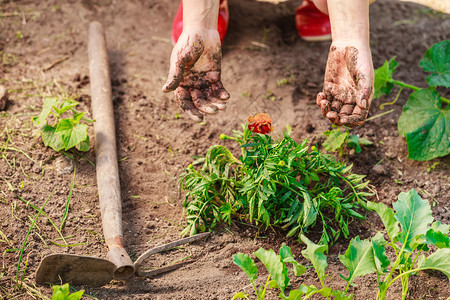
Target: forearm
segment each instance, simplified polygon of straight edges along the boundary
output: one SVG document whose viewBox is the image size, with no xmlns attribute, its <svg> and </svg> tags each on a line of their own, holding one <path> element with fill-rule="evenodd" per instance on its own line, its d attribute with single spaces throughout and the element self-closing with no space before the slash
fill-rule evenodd
<svg viewBox="0 0 450 300">
<path fill-rule="evenodd" d="M 195 27 L 201 27 L 207 29 L 217 29 L 217 25 L 219 8 L 219 0 L 183 0 L 183 20 L 184 28 Z"/>
<path fill-rule="evenodd" d="M 345 43 L 347 44 L 351 43 L 369 44 L 369 0 L 328 0 L 327 2 L 331 25 L 333 43 Z"/>
</svg>

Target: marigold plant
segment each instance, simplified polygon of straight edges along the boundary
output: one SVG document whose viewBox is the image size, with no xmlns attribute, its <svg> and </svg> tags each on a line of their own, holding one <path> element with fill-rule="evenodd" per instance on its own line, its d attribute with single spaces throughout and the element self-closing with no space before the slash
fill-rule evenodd
<svg viewBox="0 0 450 300">
<path fill-rule="evenodd" d="M 234 220 L 266 226 L 279 226 L 286 230 L 288 236 L 299 235 L 312 227 L 320 224 L 322 234 L 321 243 L 331 243 L 341 236 L 347 237 L 349 233 L 348 226 L 353 218 L 360 219 L 365 217 L 357 211 L 361 207 L 365 207 L 366 197 L 372 195 L 367 188 L 369 181 L 363 181 L 365 176 L 350 173 L 352 167 L 338 161 L 334 156 L 321 152 L 314 146 L 309 149 L 306 140 L 297 144 L 286 131 L 282 140 L 278 142 L 266 134 L 254 133 L 251 128 L 272 128 L 268 122 L 265 127 L 243 125 L 243 131 L 235 131 L 233 136 L 221 135 L 221 139 L 230 139 L 237 142 L 241 149 L 241 155 L 238 159 L 226 146 L 219 145 L 211 146 L 204 157 L 197 160 L 190 165 L 180 179 L 181 189 L 187 191 L 184 206 L 187 219 L 187 225 L 182 234 L 195 234 L 199 231 L 213 230 L 218 223 L 223 222 L 230 223 Z M 269 120 L 265 117 L 261 118 L 255 116 L 251 121 Z"/>
</svg>

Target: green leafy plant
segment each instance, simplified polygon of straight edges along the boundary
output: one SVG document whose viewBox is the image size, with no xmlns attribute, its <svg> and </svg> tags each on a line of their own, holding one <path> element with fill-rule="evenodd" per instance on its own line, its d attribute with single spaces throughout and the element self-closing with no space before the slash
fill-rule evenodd
<svg viewBox="0 0 450 300">
<path fill-rule="evenodd" d="M 357 237 L 351 240 L 349 247 L 344 255 L 340 255 L 339 259 L 349 271 L 349 277 L 340 276 L 348 282 L 347 288 L 352 285 L 354 278 L 376 272 L 379 284 L 379 291 L 376 299 L 385 300 L 387 289 L 396 281 L 400 279 L 402 284 L 402 299 L 405 299 L 408 289 L 409 277 L 421 270 L 430 269 L 441 271 L 450 278 L 450 253 L 448 233 L 449 233 L 449 226 L 433 219 L 428 201 L 424 200 L 413 189 L 407 193 L 400 193 L 397 202 L 393 203 L 394 211 L 381 203 L 368 202 L 369 208 L 375 210 L 380 217 L 390 241 L 384 239 L 383 233 L 379 232 L 370 240 L 361 240 Z M 395 255 L 395 259 L 392 263 L 386 255 L 386 247 L 391 247 Z M 421 253 L 430 251 L 429 245 L 433 245 L 439 249 L 427 257 Z"/>
<path fill-rule="evenodd" d="M 345 146 L 350 148 L 354 148 L 356 153 L 360 153 L 362 150 L 361 146 L 374 144 L 369 140 L 365 138 L 359 137 L 358 135 L 350 134 L 348 130 L 346 130 L 343 132 L 340 131 L 340 127 L 336 128 L 322 133 L 328 137 L 323 144 L 324 147 L 327 151 L 332 152 L 338 151 L 339 155 L 342 156 L 344 151 Z"/>
<path fill-rule="evenodd" d="M 395 85 L 400 87 L 396 100 L 404 88 L 408 88 L 414 91 L 410 96 L 406 104 L 404 105 L 402 113 L 398 121 L 398 132 L 406 137 L 408 148 L 409 158 L 414 160 L 425 161 L 450 154 L 450 139 L 448 138 L 450 125 L 450 100 L 441 96 L 435 88 L 438 86 L 450 87 L 450 40 L 446 40 L 435 44 L 429 49 L 428 49 L 418 65 L 426 72 L 432 73 L 425 79 L 428 83 L 429 87 L 424 89 L 393 79 L 393 75 L 398 64 L 393 57 L 375 71 L 375 86 L 374 99 L 384 95 L 389 95 Z"/>
<path fill-rule="evenodd" d="M 314 145 L 309 152 L 306 140 L 299 144 L 290 137 L 288 133 L 284 131 L 284 138 L 277 143 L 270 136 L 251 132 L 245 124 L 242 131 L 234 131 L 234 137 L 222 135 L 221 139 L 235 140 L 241 148 L 241 157 L 237 158 L 224 146 L 212 146 L 207 152 L 205 157 L 197 159 L 181 176 L 180 183 L 181 189 L 187 191 L 184 203 L 185 212 L 187 217 L 187 226 L 181 234 L 193 234 L 208 229 L 214 229 L 217 224 L 223 221 L 229 223 L 235 218 L 247 223 L 265 226 L 279 226 L 288 231 L 287 236 L 299 235 L 317 223 L 322 225 L 321 244 L 331 243 L 341 236 L 348 237 L 348 225 L 353 218 L 360 219 L 365 217 L 356 211 L 360 207 L 366 207 L 366 197 L 373 195 L 368 189 L 369 181 L 363 181 L 365 176 L 351 173 L 351 167 L 340 162 L 333 156 L 321 153 Z M 192 166 L 202 164 L 200 168 Z"/>
<path fill-rule="evenodd" d="M 89 123 L 95 122 L 94 121 L 85 117 L 85 113 L 76 111 L 75 107 L 80 103 L 72 99 L 60 100 L 56 98 L 45 98 L 43 105 L 42 110 L 39 116 L 33 118 L 33 125 L 37 127 L 40 134 L 45 145 L 57 151 L 65 150 L 66 151 L 74 147 L 81 151 L 89 151 L 90 147 L 89 137 L 87 133 L 88 125 L 80 122 L 83 121 Z M 51 124 L 48 123 L 50 118 Z"/>
<path fill-rule="evenodd" d="M 339 299 L 341 300 L 352 299 L 352 295 L 347 296 L 345 293 L 326 287 L 324 283 L 327 276 L 325 270 L 327 266 L 326 257 L 323 253 L 329 250 L 327 245 L 317 245 L 311 242 L 306 236 L 302 235 L 301 238 L 306 244 L 307 248 L 302 251 L 302 255 L 311 262 L 321 282 L 322 288 L 318 288 L 313 285 L 308 286 L 303 284 L 297 289 L 291 289 L 288 295 L 285 294 L 289 285 L 289 273 L 292 273 L 296 276 L 300 276 L 306 272 L 306 267 L 297 262 L 292 254 L 290 247 L 284 245 L 281 247 L 278 255 L 272 250 L 265 250 L 262 248 L 258 249 L 254 254 L 264 265 L 269 274 L 264 285 L 257 288 L 256 284 L 257 276 L 257 268 L 255 263 L 248 255 L 241 253 L 233 255 L 233 262 L 241 268 L 246 273 L 250 280 L 258 300 L 265 299 L 266 292 L 268 287 L 280 289 L 279 299 L 294 300 L 307 299 L 315 294 L 319 294 L 328 299 Z M 248 295 L 238 291 L 232 299 L 244 298 L 248 299 Z M 292 264 L 292 270 L 289 272 L 288 264 Z"/>
<path fill-rule="evenodd" d="M 81 299 L 83 294 L 84 294 L 84 290 L 81 290 L 74 293 L 70 294 L 70 291 L 69 284 L 67 283 L 63 285 L 56 285 L 52 286 L 53 292 L 52 296 L 52 300 L 77 300 Z"/>
<path fill-rule="evenodd" d="M 431 214 L 431 208 L 427 200 L 423 200 L 413 188 L 412 190 L 406 193 L 400 193 L 397 202 L 393 203 L 393 210 L 381 203 L 368 202 L 368 207 L 374 210 L 380 217 L 385 228 L 384 232 L 378 232 L 371 239 L 361 240 L 358 236 L 350 241 L 349 246 L 344 255 L 339 255 L 339 260 L 348 270 L 348 276 L 339 275 L 347 282 L 346 290 L 342 291 L 334 291 L 325 286 L 327 259 L 324 253 L 328 251 L 328 245 L 317 245 L 302 235 L 301 239 L 308 247 L 301 252 L 303 256 L 312 263 L 322 285 L 322 289 L 302 284 L 298 290 L 291 290 L 288 298 L 284 294 L 284 288 L 289 281 L 284 285 L 276 285 L 281 289 L 280 298 L 285 299 L 298 299 L 302 296 L 306 299 L 317 293 L 328 299 L 331 295 L 337 299 L 351 299 L 353 295 L 347 295 L 349 287 L 354 284 L 355 279 L 369 274 L 376 273 L 379 288 L 376 300 L 385 300 L 388 288 L 399 279 L 402 284 L 402 299 L 406 299 L 410 276 L 424 270 L 433 270 L 443 272 L 450 280 L 450 252 L 448 235 L 450 226 L 434 220 Z M 245 257 L 246 264 L 243 259 L 234 259 L 234 263 L 240 266 L 247 274 L 251 280 L 253 287 L 257 275 L 256 264 L 252 268 L 252 272 L 248 273 L 249 267 L 253 265 L 251 259 L 242 254 L 236 254 L 240 257 Z M 275 278 L 274 273 L 285 274 L 284 267 L 280 267 L 279 262 L 286 263 L 282 258 L 274 258 L 270 267 L 261 259 L 268 270 L 270 275 Z M 392 249 L 394 257 L 392 262 L 385 253 L 388 247 Z M 302 270 L 303 266 L 297 264 L 297 269 Z M 389 237 L 387 242 L 384 237 L 384 233 Z M 437 249 L 434 253 L 431 248 Z"/>
</svg>

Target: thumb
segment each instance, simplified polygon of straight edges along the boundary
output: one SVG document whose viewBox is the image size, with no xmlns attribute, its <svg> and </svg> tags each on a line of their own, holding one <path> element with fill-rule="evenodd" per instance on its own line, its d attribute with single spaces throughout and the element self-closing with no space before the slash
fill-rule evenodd
<svg viewBox="0 0 450 300">
<path fill-rule="evenodd" d="M 185 64 L 185 59 L 182 58 L 178 56 L 176 52 L 177 52 L 175 47 L 171 55 L 169 72 L 167 80 L 162 89 L 162 91 L 166 93 L 175 90 L 178 86 L 183 78 L 186 62 Z"/>
<path fill-rule="evenodd" d="M 373 89 L 368 80 L 365 80 L 365 77 L 361 77 L 361 79 L 359 83 L 358 84 L 358 91 L 356 101 L 357 106 L 361 109 L 368 109 L 371 101 Z"/>
</svg>

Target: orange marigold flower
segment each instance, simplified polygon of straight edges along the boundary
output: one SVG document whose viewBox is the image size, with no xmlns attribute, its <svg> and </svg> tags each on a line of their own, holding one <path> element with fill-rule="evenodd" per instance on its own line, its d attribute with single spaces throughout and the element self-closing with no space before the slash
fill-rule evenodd
<svg viewBox="0 0 450 300">
<path fill-rule="evenodd" d="M 264 113 L 259 113 L 257 114 L 249 117 L 248 120 L 248 129 L 255 133 L 259 133 L 264 134 L 270 133 L 273 130 L 272 123 L 270 116 Z"/>
</svg>

